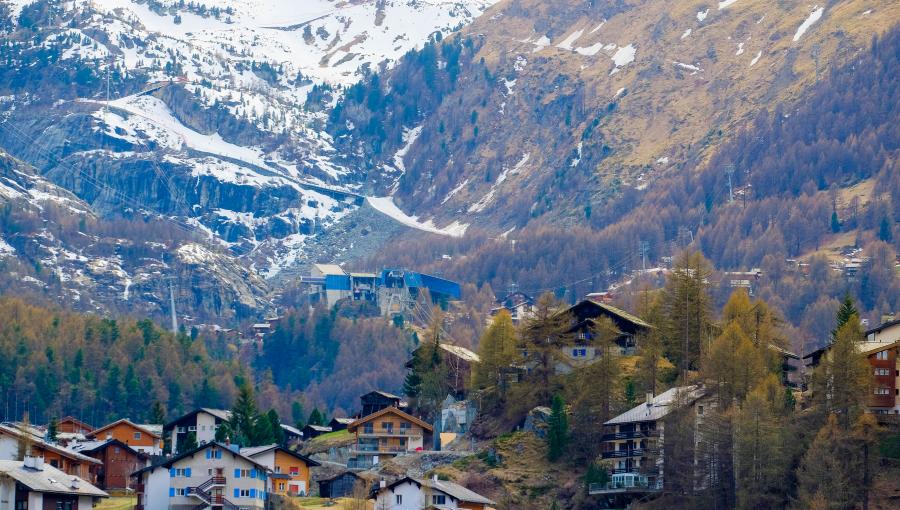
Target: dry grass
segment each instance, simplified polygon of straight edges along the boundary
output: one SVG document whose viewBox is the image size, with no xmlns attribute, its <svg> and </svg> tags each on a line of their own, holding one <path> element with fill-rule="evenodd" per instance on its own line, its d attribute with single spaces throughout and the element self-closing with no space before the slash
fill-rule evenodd
<svg viewBox="0 0 900 510">
<path fill-rule="evenodd" d="M 93 509 L 98 510 L 130 510 L 136 505 L 136 497 L 110 497 L 110 498 L 104 499 Z"/>
</svg>

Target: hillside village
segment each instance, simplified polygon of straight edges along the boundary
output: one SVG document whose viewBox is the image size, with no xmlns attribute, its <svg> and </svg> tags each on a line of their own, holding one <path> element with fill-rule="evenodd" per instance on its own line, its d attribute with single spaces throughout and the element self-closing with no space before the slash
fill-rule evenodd
<svg viewBox="0 0 900 510">
<path fill-rule="evenodd" d="M 103 499 L 132 498 L 134 510 L 222 508 L 313 508 L 323 504 L 348 509 L 648 508 L 690 502 L 703 507 L 723 504 L 741 507 L 780 506 L 790 498 L 815 508 L 818 500 L 840 497 L 847 503 L 864 498 L 885 509 L 900 496 L 896 481 L 900 423 L 900 320 L 891 317 L 865 331 L 849 296 L 837 313 L 832 336 L 820 349 L 794 353 L 776 312 L 738 286 L 720 314 L 710 309 L 706 265 L 697 255 L 685 254 L 668 274 L 663 289 L 643 291 L 635 314 L 618 308 L 605 295 L 592 295 L 570 306 L 545 295 L 536 299 L 519 291 L 498 300 L 476 353 L 447 338 L 440 306 L 409 358 L 396 360 L 409 371 L 400 396 L 376 387 L 360 397 L 354 414 L 330 417 L 316 408 L 303 423 L 282 423 L 275 410 L 258 409 L 253 387 L 245 382 L 231 410 L 199 407 L 179 416 L 168 416 L 157 402 L 152 411 L 154 423 L 136 423 L 125 417 L 97 427 L 71 415 L 38 426 L 25 420 L 0 424 L 0 459 L 2 508 L 48 507 L 89 509 Z M 797 476 L 797 492 L 781 484 L 782 494 L 758 492 L 784 476 Z M 557 485 L 544 485 L 528 469 L 546 472 Z M 829 489 L 837 479 L 853 481 L 838 494 Z"/>
</svg>

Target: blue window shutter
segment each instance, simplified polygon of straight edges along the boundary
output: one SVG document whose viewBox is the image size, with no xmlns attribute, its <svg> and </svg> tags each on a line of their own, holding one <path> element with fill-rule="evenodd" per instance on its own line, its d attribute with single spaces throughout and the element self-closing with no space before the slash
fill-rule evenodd
<svg viewBox="0 0 900 510">
<path fill-rule="evenodd" d="M 240 489 L 236 488 L 234 490 L 234 498 L 240 498 Z"/>
<path fill-rule="evenodd" d="M 174 497 L 175 495 L 175 488 L 170 488 L 169 491 L 169 495 L 170 497 Z"/>
<path fill-rule="evenodd" d="M 191 478 L 191 468 L 186 468 L 185 471 L 185 477 Z"/>
<path fill-rule="evenodd" d="M 170 468 L 170 477 L 172 478 L 176 477 L 176 469 L 174 468 Z"/>
<path fill-rule="evenodd" d="M 236 478 L 240 478 L 241 476 L 241 470 L 236 468 L 234 472 L 234 477 Z"/>
<path fill-rule="evenodd" d="M 251 488 L 250 491 L 250 497 L 252 498 L 256 498 L 256 489 Z"/>
<path fill-rule="evenodd" d="M 253 478 L 257 478 L 257 473 L 255 469 L 251 469 L 250 473 L 250 477 Z"/>
<path fill-rule="evenodd" d="M 220 459 L 222 458 L 222 454 L 221 450 L 216 450 L 216 459 Z"/>
<path fill-rule="evenodd" d="M 211 450 L 207 449 L 206 452 L 206 459 L 210 459 L 211 457 Z"/>
</svg>

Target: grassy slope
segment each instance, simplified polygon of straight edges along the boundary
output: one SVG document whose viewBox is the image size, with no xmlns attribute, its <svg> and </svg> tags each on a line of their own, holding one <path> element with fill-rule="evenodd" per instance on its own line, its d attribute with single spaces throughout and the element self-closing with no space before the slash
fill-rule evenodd
<svg viewBox="0 0 900 510">
<path fill-rule="evenodd" d="M 478 104 L 480 131 L 493 134 L 482 138 L 471 155 L 455 154 L 450 161 L 466 160 L 466 170 L 455 181 L 471 180 L 444 205 L 441 197 L 420 196 L 439 213 L 457 215 L 486 194 L 492 182 L 485 182 L 484 174 L 497 175 L 500 163 L 512 167 L 527 151 L 532 156 L 521 172 L 505 181 L 494 203 L 503 204 L 503 195 L 521 193 L 523 187 L 537 186 L 536 175 L 567 167 L 586 126 L 613 100 L 618 89 L 627 88 L 627 96 L 618 99 L 618 110 L 600 123 L 603 140 L 614 148 L 613 156 L 591 169 L 600 177 L 596 193 L 602 193 L 603 184 L 615 177 L 635 185 L 640 174 L 649 179 L 654 172 L 707 156 L 707 149 L 749 122 L 760 108 L 801 97 L 804 88 L 816 79 L 815 52 L 823 70 L 835 59 L 843 61 L 870 42 L 873 34 L 882 33 L 900 19 L 900 5 L 890 0 L 841 0 L 832 4 L 799 41 L 793 42 L 794 33 L 812 11 L 811 3 L 741 0 L 720 11 L 715 1 L 679 0 L 670 2 L 637 0 L 627 2 L 632 8 L 607 20 L 596 32 L 603 14 L 584 8 L 584 2 L 571 0 L 549 3 L 538 0 L 503 1 L 464 31 L 485 41 L 481 54 L 500 84 L 482 109 Z M 591 56 L 556 47 L 577 29 L 584 32 L 571 46 L 582 49 L 598 43 L 637 46 L 636 60 L 611 76 L 613 49 L 603 49 Z M 576 104 L 575 124 L 567 127 L 549 116 L 533 117 L 537 108 L 567 97 Z M 413 147 L 407 166 L 428 160 L 447 161 L 446 157 L 436 158 L 434 143 Z M 445 120 L 454 109 L 470 107 L 464 89 L 447 99 L 440 118 Z M 675 68 L 674 61 L 698 66 L 703 70 L 695 74 Z M 530 41 L 549 34 L 552 44 L 539 49 Z M 513 94 L 506 94 L 503 80 L 516 78 Z M 524 68 L 514 69 L 517 57 L 529 61 Z M 709 9 L 704 22 L 697 21 L 697 13 Z M 585 145 L 600 143 L 596 136 Z M 750 64 L 760 51 L 759 59 L 751 68 Z M 743 51 L 738 55 L 738 44 L 743 42 Z M 692 34 L 681 39 L 688 28 Z M 657 162 L 667 156 L 668 164 Z"/>
</svg>

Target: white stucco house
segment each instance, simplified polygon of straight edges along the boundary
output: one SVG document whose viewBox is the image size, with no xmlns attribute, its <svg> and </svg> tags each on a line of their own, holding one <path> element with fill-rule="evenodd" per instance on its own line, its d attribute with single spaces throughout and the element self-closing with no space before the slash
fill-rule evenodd
<svg viewBox="0 0 900 510">
<path fill-rule="evenodd" d="M 70 475 L 45 463 L 42 457 L 29 457 L 22 461 L 14 461 L 6 460 L 0 461 L 0 510 L 21 510 L 53 508 L 61 510 L 91 510 L 96 502 L 103 498 L 107 498 L 108 494 L 79 477 Z"/>
</svg>

